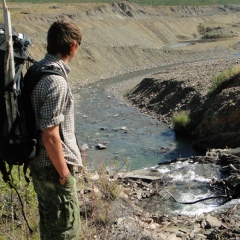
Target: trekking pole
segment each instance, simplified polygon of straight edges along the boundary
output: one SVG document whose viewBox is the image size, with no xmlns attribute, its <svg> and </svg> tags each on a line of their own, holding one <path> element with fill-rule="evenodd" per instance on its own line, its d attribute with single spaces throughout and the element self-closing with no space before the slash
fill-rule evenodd
<svg viewBox="0 0 240 240">
<path fill-rule="evenodd" d="M 16 89 L 16 85 L 13 80 L 14 80 L 15 73 L 14 56 L 13 50 L 12 33 L 12 28 L 10 12 L 9 13 L 8 8 L 5 0 L 3 0 L 4 23 L 5 27 L 6 41 L 6 49 L 4 66 L 5 80 L 5 87 L 11 87 L 13 91 L 5 91 L 6 111 L 7 111 L 8 121 L 8 130 L 10 131 L 15 120 L 17 115 L 15 108 L 11 107 L 15 104 L 14 93 L 14 89 Z M 11 106 L 7 103 L 11 102 Z"/>
</svg>

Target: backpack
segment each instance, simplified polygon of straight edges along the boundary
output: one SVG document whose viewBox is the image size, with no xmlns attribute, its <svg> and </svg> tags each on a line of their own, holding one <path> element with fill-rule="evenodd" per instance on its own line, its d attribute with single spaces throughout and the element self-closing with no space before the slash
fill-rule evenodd
<svg viewBox="0 0 240 240">
<path fill-rule="evenodd" d="M 4 170 L 4 165 L 7 164 L 10 166 L 17 165 L 25 165 L 24 171 L 26 171 L 28 161 L 36 156 L 38 152 L 38 145 L 39 131 L 36 130 L 34 113 L 32 108 L 30 99 L 32 91 L 35 86 L 44 74 L 55 74 L 60 75 L 66 79 L 66 77 L 62 70 L 54 66 L 39 67 L 36 61 L 31 58 L 28 52 L 28 48 L 32 42 L 30 40 L 26 35 L 17 33 L 13 28 L 13 49 L 14 55 L 15 75 L 13 81 L 9 82 L 5 80 L 4 65 L 4 61 L 6 49 L 6 39 L 4 27 L 0 25 L 0 169 L 2 173 L 4 182 L 10 181 L 9 177 L 10 173 L 6 174 L 6 167 Z M 25 75 L 23 73 L 23 67 L 26 62 L 27 71 Z M 16 117 L 12 116 L 14 112 Z"/>
<path fill-rule="evenodd" d="M 31 43 L 30 39 L 26 35 L 17 33 L 13 28 L 12 32 L 13 50 L 14 55 L 15 75 L 13 80 L 11 81 L 5 79 L 5 64 L 6 42 L 6 38 L 4 26 L 0 24 L 0 159 L 12 165 L 16 164 L 20 165 L 24 163 L 24 160 L 27 156 L 32 157 L 34 154 L 36 143 L 27 130 L 25 123 L 24 114 L 25 108 L 23 108 L 22 90 L 23 84 L 23 67 L 26 62 L 33 62 L 29 55 L 27 50 Z"/>
<path fill-rule="evenodd" d="M 44 74 L 55 74 L 60 75 L 66 79 L 66 77 L 62 70 L 54 66 L 39 67 L 36 61 L 31 58 L 28 52 L 28 48 L 31 43 L 30 39 L 24 34 L 20 34 L 15 31 L 15 29 L 12 29 L 13 53 L 14 57 L 15 75 L 13 80 L 5 79 L 5 73 L 6 39 L 4 25 L 0 23 L 0 169 L 4 182 L 8 183 L 11 188 L 15 189 L 22 207 L 22 213 L 30 232 L 33 232 L 29 225 L 25 215 L 23 203 L 16 187 L 12 182 L 11 173 L 12 167 L 15 165 L 23 165 L 24 176 L 27 182 L 30 182 L 26 175 L 29 160 L 35 157 L 38 153 L 38 145 L 39 131 L 36 130 L 34 113 L 32 108 L 30 99 L 32 91 L 35 86 Z M 23 73 L 23 66 L 26 65 L 27 71 L 25 75 Z"/>
</svg>

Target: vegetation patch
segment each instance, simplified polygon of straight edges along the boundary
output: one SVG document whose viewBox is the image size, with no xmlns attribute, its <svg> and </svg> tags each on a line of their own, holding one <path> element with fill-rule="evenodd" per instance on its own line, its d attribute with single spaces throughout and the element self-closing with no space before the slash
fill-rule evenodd
<svg viewBox="0 0 240 240">
<path fill-rule="evenodd" d="M 211 81 L 211 85 L 209 90 L 208 93 L 210 94 L 217 89 L 220 85 L 221 84 L 228 79 L 235 76 L 240 73 L 240 66 L 238 65 L 234 65 L 236 66 L 230 66 L 227 70 L 223 71 L 217 75 L 213 77 Z"/>
<path fill-rule="evenodd" d="M 176 37 L 180 40 L 188 40 L 190 38 L 188 36 L 184 35 L 176 35 Z"/>
<path fill-rule="evenodd" d="M 23 170 L 21 166 L 14 166 L 12 170 L 12 181 L 18 192 L 21 198 L 24 207 L 23 209 L 26 216 L 28 222 L 30 226 L 33 231 L 33 234 L 30 234 L 28 227 L 23 217 L 22 212 L 22 207 L 16 191 L 12 188 L 6 183 L 0 180 L 0 189 L 1 193 L 0 198 L 0 240 L 15 239 L 28 239 L 35 240 L 39 239 L 38 234 L 38 207 L 37 198 L 32 184 L 27 184 L 24 177 Z"/>
<path fill-rule="evenodd" d="M 190 121 L 189 112 L 187 111 L 182 111 L 178 112 L 173 115 L 173 120 L 172 118 L 173 124 L 173 129 L 177 132 L 186 132 L 187 129 L 190 123 Z"/>
</svg>

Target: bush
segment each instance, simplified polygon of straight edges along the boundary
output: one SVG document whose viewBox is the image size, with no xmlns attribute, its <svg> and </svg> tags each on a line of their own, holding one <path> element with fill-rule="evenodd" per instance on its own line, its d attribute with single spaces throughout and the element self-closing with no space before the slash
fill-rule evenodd
<svg viewBox="0 0 240 240">
<path fill-rule="evenodd" d="M 177 132 L 186 132 L 188 127 L 190 123 L 190 121 L 189 112 L 185 111 L 180 111 L 182 112 L 175 113 L 173 116 L 173 129 Z"/>
<path fill-rule="evenodd" d="M 203 24 L 201 24 L 197 26 L 198 33 L 201 35 L 204 35 L 205 33 L 205 26 L 204 28 Z"/>
<path fill-rule="evenodd" d="M 233 66 L 235 67 L 230 67 L 225 71 L 224 71 L 213 77 L 211 81 L 211 85 L 209 90 L 209 94 L 213 92 L 216 88 L 217 89 L 220 84 L 226 80 L 240 73 L 240 66 Z"/>
</svg>

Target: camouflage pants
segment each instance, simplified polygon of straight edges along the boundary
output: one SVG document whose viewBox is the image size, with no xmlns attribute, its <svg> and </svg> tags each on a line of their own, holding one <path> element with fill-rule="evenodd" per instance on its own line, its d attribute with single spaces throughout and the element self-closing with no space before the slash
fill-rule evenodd
<svg viewBox="0 0 240 240">
<path fill-rule="evenodd" d="M 30 166 L 30 169 L 34 188 L 37 194 L 40 218 L 40 240 L 75 240 L 79 239 L 80 227 L 80 213 L 76 189 L 76 182 L 72 172 L 67 182 L 62 186 L 59 182 L 59 178 L 57 173 L 54 167 L 36 168 L 34 166 Z"/>
</svg>

